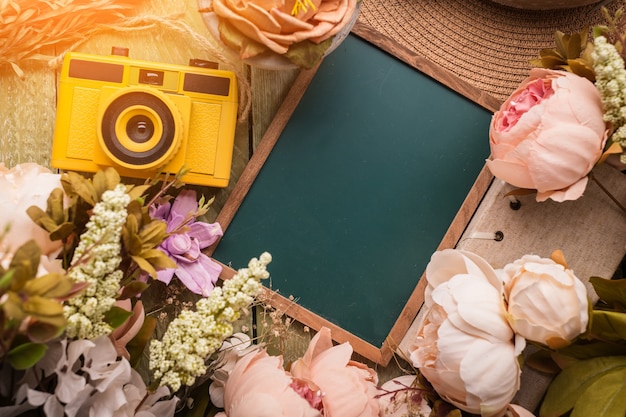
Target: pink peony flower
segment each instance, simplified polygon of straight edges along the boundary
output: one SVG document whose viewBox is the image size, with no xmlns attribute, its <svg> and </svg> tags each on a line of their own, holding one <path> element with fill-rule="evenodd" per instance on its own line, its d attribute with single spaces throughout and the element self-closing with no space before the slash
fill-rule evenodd
<svg viewBox="0 0 626 417">
<path fill-rule="evenodd" d="M 321 397 L 325 417 L 377 417 L 379 413 L 379 405 L 376 397 L 378 393 L 376 386 L 378 379 L 376 372 L 363 364 L 351 360 L 353 350 L 349 343 L 333 346 L 329 328 L 322 328 L 311 341 L 305 355 L 293 363 L 290 370 L 295 380 L 311 388 L 322 393 Z"/>
<path fill-rule="evenodd" d="M 239 360 L 230 374 L 224 388 L 224 412 L 217 415 L 223 417 L 322 417 L 321 413 L 310 405 L 308 401 L 297 393 L 292 387 L 293 380 L 289 374 L 284 371 L 282 356 L 270 356 L 264 349 L 247 355 Z"/>
<path fill-rule="evenodd" d="M 0 211 L 3 215 L 0 219 L 0 235 L 9 227 L 9 231 L 0 245 L 0 253 L 11 253 L 30 239 L 34 239 L 42 251 L 42 255 L 55 257 L 61 247 L 61 241 L 50 241 L 48 232 L 39 226 L 27 215 L 26 210 L 31 206 L 35 205 L 46 211 L 47 206 L 47 199 L 54 188 L 62 188 L 59 174 L 55 174 L 46 168 L 34 163 L 28 163 L 20 164 L 10 169 L 6 168 L 3 163 L 0 163 Z"/>
<path fill-rule="evenodd" d="M 600 158 L 608 136 L 608 129 L 603 119 L 603 109 L 600 95 L 594 84 L 584 78 L 568 72 L 535 68 L 531 70 L 530 75 L 502 105 L 499 111 L 494 114 L 490 128 L 491 159 L 486 162 L 493 175 L 517 187 L 537 190 L 537 202 L 550 198 L 556 201 L 575 200 L 583 194 L 588 180 L 587 175 Z"/>
<path fill-rule="evenodd" d="M 240 359 L 229 375 L 224 388 L 224 412 L 220 417 L 302 417 L 379 417 L 379 409 L 377 385 L 377 375 L 374 370 L 350 359 L 353 351 L 349 343 L 333 346 L 329 329 L 323 327 L 311 341 L 305 355 L 292 364 L 290 372 L 284 371 L 282 356 L 269 356 L 265 350 L 251 353 Z"/>
<path fill-rule="evenodd" d="M 195 293 L 207 296 L 212 290 L 222 270 L 221 265 L 211 259 L 201 251 L 215 242 L 221 237 L 223 233 L 219 223 L 210 224 L 194 220 L 198 207 L 195 190 L 184 190 L 176 198 L 173 204 L 169 203 L 154 206 L 150 208 L 150 214 L 153 218 L 165 220 L 167 224 L 167 232 L 173 233 L 160 244 L 159 249 L 169 255 L 177 263 L 177 268 L 171 268 L 157 271 L 157 279 L 168 285 L 175 274 L 188 289 Z"/>
</svg>

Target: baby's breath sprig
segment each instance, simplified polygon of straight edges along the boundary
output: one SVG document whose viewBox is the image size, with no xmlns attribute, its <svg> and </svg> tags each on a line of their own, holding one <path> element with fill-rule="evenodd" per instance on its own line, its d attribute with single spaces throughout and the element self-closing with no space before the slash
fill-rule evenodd
<svg viewBox="0 0 626 417">
<path fill-rule="evenodd" d="M 127 215 L 126 207 L 129 203 L 130 199 L 123 184 L 119 184 L 113 190 L 105 191 L 102 195 L 102 200 L 94 206 L 92 215 L 74 253 L 72 264 L 68 271 L 68 275 L 74 282 L 90 284 L 80 296 L 69 299 L 64 307 L 64 313 L 67 320 L 66 334 L 69 338 L 92 339 L 111 333 L 112 328 L 104 319 L 106 314 L 114 304 L 120 288 L 120 280 L 123 274 L 118 268 L 121 261 L 120 253 L 121 245 L 121 230 L 126 221 Z"/>
<path fill-rule="evenodd" d="M 168 386 L 174 391 L 178 391 L 182 385 L 192 385 L 197 378 L 205 374 L 207 369 L 206 360 L 210 355 L 219 349 L 225 339 L 233 334 L 233 324 L 241 315 L 242 311 L 250 306 L 262 288 L 261 280 L 270 277 L 266 267 L 271 261 L 271 255 L 266 252 L 261 255 L 259 259 L 254 258 L 249 262 L 248 267 L 240 269 L 231 279 L 225 280 L 222 287 L 217 287 L 205 298 L 200 299 L 196 304 L 196 311 L 186 310 L 170 323 L 161 340 L 152 340 L 150 345 L 149 366 L 157 383 L 161 386 Z"/>
<path fill-rule="evenodd" d="M 607 41 L 604 36 L 599 36 L 594 39 L 594 49 L 592 53 L 593 65 L 596 76 L 596 86 L 601 96 L 605 114 L 604 119 L 612 124 L 614 129 L 611 139 L 614 142 L 619 143 L 622 148 L 626 150 L 626 70 L 624 67 L 624 61 L 614 45 Z M 626 154 L 622 154 L 622 162 L 626 163 Z"/>
</svg>

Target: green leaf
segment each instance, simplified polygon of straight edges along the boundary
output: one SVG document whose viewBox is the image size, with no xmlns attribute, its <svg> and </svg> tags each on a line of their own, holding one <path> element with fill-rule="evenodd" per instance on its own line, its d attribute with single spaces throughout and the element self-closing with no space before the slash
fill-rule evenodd
<svg viewBox="0 0 626 417">
<path fill-rule="evenodd" d="M 141 270 L 149 274 L 152 278 L 156 279 L 157 274 L 156 273 L 156 269 L 145 259 L 140 256 L 131 256 L 131 258 L 137 265 Z"/>
<path fill-rule="evenodd" d="M 63 190 L 60 188 L 54 188 L 50 194 L 47 200 L 47 213 L 52 220 L 57 224 L 60 224 L 66 221 L 66 214 L 64 206 L 64 200 L 65 196 Z"/>
<path fill-rule="evenodd" d="M 104 316 L 104 320 L 115 329 L 122 325 L 132 314 L 132 312 L 122 308 L 115 306 L 113 306 L 110 310 L 106 312 Z"/>
<path fill-rule="evenodd" d="M 618 367 L 610 371 L 595 379 L 587 388 L 576 402 L 571 417 L 587 417 L 591 416 L 604 417 L 622 417 L 626 415 L 626 367 Z"/>
<path fill-rule="evenodd" d="M 626 345 L 619 344 L 600 341 L 596 341 L 589 343 L 583 343 L 579 342 L 570 345 L 557 351 L 555 354 L 579 360 L 583 360 L 603 356 L 609 356 L 626 355 Z"/>
<path fill-rule="evenodd" d="M 617 312 L 609 311 L 593 310 L 590 323 L 589 334 L 587 337 L 596 338 L 607 341 L 621 341 L 626 340 L 626 314 Z"/>
<path fill-rule="evenodd" d="M 146 225 L 141 231 L 139 235 L 145 247 L 150 248 L 154 248 L 163 242 L 167 236 L 167 224 L 163 221 L 155 220 Z"/>
<path fill-rule="evenodd" d="M 62 333 L 66 326 L 57 326 L 49 323 L 41 322 L 35 322 L 30 324 L 29 324 L 26 330 L 26 333 L 29 339 L 33 342 L 40 343 L 44 343 L 49 341 L 57 337 Z"/>
<path fill-rule="evenodd" d="M 560 60 L 561 64 L 564 60 L 564 57 L 562 56 L 556 51 L 554 49 L 544 48 L 545 49 L 541 49 L 539 54 L 541 58 L 544 58 L 549 57 L 554 58 Z"/>
<path fill-rule="evenodd" d="M 548 69 L 555 69 L 559 67 L 565 63 L 566 62 L 562 59 L 557 57 L 551 56 L 546 56 L 532 62 L 537 66 Z M 541 65 L 536 65 L 536 64 L 540 64 Z"/>
<path fill-rule="evenodd" d="M 10 270 L 4 274 L 0 278 L 0 290 L 4 289 L 10 285 L 12 281 L 15 270 Z"/>
<path fill-rule="evenodd" d="M 209 385 L 213 382 L 209 380 L 196 387 L 194 387 L 190 395 L 194 402 L 192 407 L 185 413 L 186 417 L 203 417 L 206 415 L 206 411 L 210 404 L 209 397 Z"/>
<path fill-rule="evenodd" d="M 98 200 L 97 194 L 93 184 L 80 174 L 70 171 L 62 175 L 61 181 L 65 191 L 69 195 L 75 194 L 79 196 L 87 203 L 92 206 L 94 206 Z"/>
<path fill-rule="evenodd" d="M 255 56 L 267 51 L 267 47 L 266 46 L 247 37 L 232 25 L 225 20 L 220 20 L 218 27 L 221 41 L 230 48 L 238 52 L 241 58 L 243 59 Z"/>
<path fill-rule="evenodd" d="M 56 241 L 65 239 L 71 235 L 75 231 L 76 227 L 74 223 L 66 222 L 59 225 L 50 233 L 50 240 Z"/>
<path fill-rule="evenodd" d="M 35 277 L 37 272 L 41 254 L 41 250 L 34 240 L 30 240 L 17 249 L 11 261 L 9 268 L 14 270 L 14 275 L 12 281 L 11 289 L 14 291 L 19 291 L 25 284 L 29 280 Z"/>
<path fill-rule="evenodd" d="M 93 185 L 96 195 L 100 198 L 105 191 L 112 190 L 120 183 L 121 179 L 119 175 L 115 169 L 110 166 L 103 171 L 101 170 L 95 173 L 92 180 Z"/>
<path fill-rule="evenodd" d="M 126 299 L 134 297 L 146 290 L 149 286 L 149 284 L 139 281 L 132 281 L 132 282 L 124 286 L 120 295 L 118 299 Z"/>
<path fill-rule="evenodd" d="M 128 217 L 127 221 L 127 225 L 128 229 L 123 230 L 124 245 L 126 250 L 133 255 L 139 255 L 142 250 L 142 241 L 139 235 L 132 232 L 132 228 L 137 229 L 136 219 L 133 217 Z"/>
<path fill-rule="evenodd" d="M 566 35 L 561 31 L 556 31 L 555 34 L 556 51 L 563 57 L 567 57 L 567 44 Z"/>
<path fill-rule="evenodd" d="M 27 208 L 26 211 L 27 215 L 37 224 L 47 229 L 45 230 L 52 231 L 45 226 L 44 225 L 46 217 L 50 220 L 47 213 L 38 206 L 33 205 Z M 50 222 L 46 223 L 50 225 Z"/>
<path fill-rule="evenodd" d="M 618 304 L 622 306 L 626 306 L 626 279 L 611 280 L 598 277 L 591 277 L 589 280 L 600 299 L 611 306 Z"/>
<path fill-rule="evenodd" d="M 578 362 L 565 369 L 553 380 L 548 389 L 540 410 L 540 417 L 558 417 L 573 409 L 581 397 L 595 381 L 602 377 L 609 372 L 623 372 L 623 378 L 626 379 L 626 356 L 614 356 L 610 357 L 601 357 Z M 587 415 L 599 416 L 596 412 Z M 620 417 L 624 416 L 623 410 Z"/>
<path fill-rule="evenodd" d="M 581 37 L 579 33 L 574 33 L 568 37 L 567 48 L 567 58 L 574 59 L 579 57 L 582 50 L 581 45 Z"/>
<path fill-rule="evenodd" d="M 130 199 L 134 201 L 138 201 L 141 200 L 144 195 L 152 186 L 148 184 L 149 185 L 143 185 L 135 186 L 130 190 L 128 192 Z"/>
<path fill-rule="evenodd" d="M 37 295 L 50 298 L 54 298 L 61 297 L 68 293 L 73 288 L 73 282 L 69 279 L 68 279 L 63 275 L 55 273 L 50 273 L 28 281 L 24 286 L 24 291 L 30 295 Z"/>
<path fill-rule="evenodd" d="M 317 44 L 309 40 L 305 40 L 301 42 L 291 45 L 286 53 L 284 54 L 290 61 L 303 68 L 312 68 L 322 59 L 327 49 L 331 46 L 333 37 Z"/>
<path fill-rule="evenodd" d="M 13 368 L 18 370 L 22 370 L 30 368 L 36 364 L 45 354 L 47 350 L 47 345 L 39 343 L 32 343 L 28 342 L 18 346 L 9 351 L 6 358 Z"/>
<path fill-rule="evenodd" d="M 571 59 L 567 61 L 570 71 L 571 72 L 588 79 L 592 82 L 595 82 L 595 73 L 593 69 L 588 65 L 586 61 L 581 58 L 576 59 Z"/>
<path fill-rule="evenodd" d="M 131 341 L 127 343 L 126 348 L 130 355 L 130 362 L 133 367 L 136 367 L 141 360 L 142 355 L 153 334 L 157 324 L 157 321 L 154 317 L 146 316 L 143 325 L 139 331 Z"/>
</svg>

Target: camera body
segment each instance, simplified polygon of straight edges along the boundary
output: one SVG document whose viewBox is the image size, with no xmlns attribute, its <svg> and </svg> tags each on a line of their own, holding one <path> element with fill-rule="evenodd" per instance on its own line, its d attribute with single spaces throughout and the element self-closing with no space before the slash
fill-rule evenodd
<svg viewBox="0 0 626 417">
<path fill-rule="evenodd" d="M 111 165 L 124 177 L 148 178 L 161 173 L 177 173 L 184 167 L 189 171 L 181 178 L 185 183 L 216 187 L 226 187 L 229 181 L 237 119 L 238 97 L 237 79 L 233 72 L 202 67 L 159 63 L 130 59 L 126 49 L 121 55 L 104 56 L 69 52 L 64 59 L 59 84 L 56 121 L 52 150 L 51 165 L 58 169 L 91 172 Z"/>
</svg>

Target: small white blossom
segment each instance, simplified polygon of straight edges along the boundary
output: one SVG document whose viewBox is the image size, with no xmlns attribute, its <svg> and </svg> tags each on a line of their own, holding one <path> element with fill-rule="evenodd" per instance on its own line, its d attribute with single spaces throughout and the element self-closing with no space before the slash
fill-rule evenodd
<svg viewBox="0 0 626 417">
<path fill-rule="evenodd" d="M 612 140 L 618 143 L 624 148 L 626 148 L 626 130 L 621 128 L 626 124 L 626 70 L 624 67 L 624 61 L 616 49 L 614 45 L 607 41 L 606 37 L 600 36 L 594 39 L 594 50 L 592 53 L 593 67 L 596 74 L 596 80 L 595 84 L 601 96 L 605 114 L 605 121 L 612 123 L 615 130 L 612 136 Z"/>
<path fill-rule="evenodd" d="M 230 279 L 225 281 L 222 287 L 217 287 L 206 297 L 197 302 L 195 311 L 186 310 L 170 323 L 162 339 L 151 341 L 149 366 L 161 386 L 168 386 L 175 392 L 183 385 L 192 385 L 196 378 L 205 374 L 207 369 L 205 362 L 210 355 L 219 349 L 223 341 L 233 334 L 233 322 L 239 318 L 242 310 L 247 309 L 262 288 L 260 280 L 269 277 L 266 267 L 272 257 L 266 252 L 259 259 L 253 258 L 250 262 L 248 268 L 242 268 Z"/>
<path fill-rule="evenodd" d="M 104 315 L 114 305 L 123 273 L 117 269 L 121 261 L 120 253 L 121 247 L 121 230 L 126 221 L 127 215 L 126 208 L 130 201 L 124 185 L 120 184 L 113 190 L 106 191 L 102 195 L 102 201 L 95 205 L 90 219 L 75 251 L 68 275 L 76 282 L 86 282 L 90 284 L 84 293 L 67 301 L 63 309 L 68 322 L 66 331 L 69 338 L 92 339 L 111 333 L 112 329 L 104 320 Z"/>
</svg>

